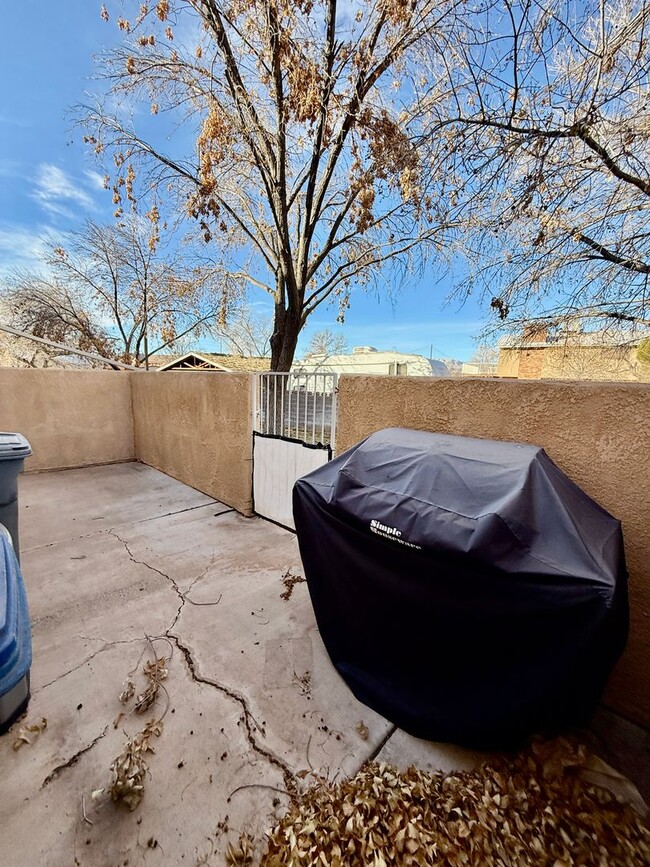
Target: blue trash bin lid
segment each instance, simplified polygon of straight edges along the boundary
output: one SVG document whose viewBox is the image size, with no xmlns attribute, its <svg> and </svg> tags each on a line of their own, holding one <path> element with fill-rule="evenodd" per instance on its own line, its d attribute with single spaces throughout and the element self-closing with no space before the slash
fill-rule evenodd
<svg viewBox="0 0 650 867">
<path fill-rule="evenodd" d="M 32 451 L 29 442 L 22 434 L 13 432 L 0 432 L 0 460 L 22 459 L 31 455 Z"/>
</svg>

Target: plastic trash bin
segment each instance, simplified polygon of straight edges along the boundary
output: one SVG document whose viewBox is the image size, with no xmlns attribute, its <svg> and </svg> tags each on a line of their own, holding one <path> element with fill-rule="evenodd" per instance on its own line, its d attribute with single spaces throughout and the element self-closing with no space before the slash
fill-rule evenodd
<svg viewBox="0 0 650 867">
<path fill-rule="evenodd" d="M 30 669 L 32 656 L 31 639 L 31 626 L 24 583 L 10 534 L 4 526 L 0 525 L 0 734 L 4 732 L 26 708 L 30 698 Z"/>
<path fill-rule="evenodd" d="M 29 442 L 21 433 L 0 432 L 0 522 L 8 529 L 12 539 L 16 557 L 20 559 L 18 527 L 18 476 L 23 470 L 25 458 L 31 456 L 32 452 Z"/>
</svg>

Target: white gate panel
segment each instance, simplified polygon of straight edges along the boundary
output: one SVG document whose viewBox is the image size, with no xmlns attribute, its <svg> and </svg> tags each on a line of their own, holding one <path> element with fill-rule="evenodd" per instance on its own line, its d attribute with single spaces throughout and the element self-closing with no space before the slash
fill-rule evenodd
<svg viewBox="0 0 650 867">
<path fill-rule="evenodd" d="M 253 467 L 254 512 L 260 515 L 295 530 L 292 511 L 292 488 L 297 479 L 328 462 L 330 455 L 329 449 L 308 447 L 301 443 L 254 434 Z"/>
</svg>

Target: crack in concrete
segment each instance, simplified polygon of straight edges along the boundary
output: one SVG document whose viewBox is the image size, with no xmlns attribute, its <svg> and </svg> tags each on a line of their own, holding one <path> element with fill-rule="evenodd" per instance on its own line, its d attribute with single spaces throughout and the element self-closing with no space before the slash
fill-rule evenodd
<svg viewBox="0 0 650 867">
<path fill-rule="evenodd" d="M 242 708 L 246 738 L 251 748 L 279 770 L 282 774 L 286 790 L 293 799 L 296 795 L 298 789 L 294 774 L 288 765 L 279 757 L 258 743 L 254 734 L 254 728 L 264 734 L 264 730 L 255 719 L 249 707 L 247 699 L 242 695 L 231 688 L 199 673 L 190 648 L 183 644 L 180 637 L 168 631 L 167 635 L 175 644 L 182 654 L 191 677 L 194 682 L 209 686 L 227 696 L 238 704 Z"/>
<path fill-rule="evenodd" d="M 116 526 L 98 532 L 111 532 L 116 529 L 123 527 L 129 527 L 134 526 L 168 517 L 174 517 L 189 512 L 210 507 L 214 508 L 220 505 L 224 505 L 224 510 L 215 514 L 216 517 L 235 511 L 234 509 L 225 505 L 214 499 L 213 501 L 194 506 L 187 507 L 176 511 L 162 513 L 157 515 L 153 515 L 145 518 L 115 525 Z"/>
<path fill-rule="evenodd" d="M 107 531 L 123 545 L 131 561 L 135 564 L 142 565 L 151 571 L 166 579 L 171 585 L 180 602 L 179 606 L 170 626 L 168 627 L 167 632 L 175 626 L 181 614 L 186 601 L 186 595 L 181 590 L 177 582 L 172 576 L 153 566 L 146 561 L 137 559 L 133 554 L 127 542 L 122 538 L 112 529 Z"/>
<path fill-rule="evenodd" d="M 59 675 L 52 680 L 44 684 L 37 689 L 32 691 L 32 695 L 36 695 L 48 687 L 66 677 L 81 668 L 100 654 L 108 650 L 117 645 L 128 644 L 142 641 L 141 637 L 127 640 L 118 640 L 111 642 L 106 642 L 104 646 L 95 651 L 79 663 L 70 669 Z"/>
<path fill-rule="evenodd" d="M 211 687 L 232 699 L 242 708 L 244 726 L 247 740 L 252 749 L 279 770 L 282 774 L 286 789 L 292 798 L 297 794 L 297 786 L 294 774 L 286 763 L 272 752 L 258 743 L 254 734 L 255 728 L 264 735 L 264 730 L 255 719 L 251 711 L 246 698 L 231 688 L 199 674 L 190 648 L 183 644 L 181 638 L 170 631 L 175 627 L 188 600 L 187 596 L 196 582 L 205 575 L 205 572 L 197 576 L 191 583 L 187 591 L 183 593 L 175 579 L 170 575 L 142 560 L 137 559 L 133 554 L 127 542 L 112 529 L 109 533 L 121 542 L 132 562 L 144 566 L 167 580 L 179 599 L 179 607 L 170 625 L 164 633 L 176 646 L 183 656 L 192 680 Z"/>
<path fill-rule="evenodd" d="M 136 564 L 142 565 L 164 578 L 171 584 L 180 601 L 180 604 L 172 621 L 166 632 L 174 628 L 179 619 L 184 607 L 187 601 L 191 604 L 200 606 L 205 605 L 217 605 L 221 598 L 215 602 L 196 602 L 188 598 L 191 591 L 197 582 L 204 578 L 214 562 L 214 553 L 211 561 L 203 572 L 199 573 L 191 582 L 187 590 L 182 592 L 176 580 L 170 575 L 149 564 L 148 562 L 135 558 L 127 542 L 118 535 L 113 529 L 108 533 L 122 543 L 131 561 Z"/>
<path fill-rule="evenodd" d="M 127 542 L 122 538 L 112 529 L 107 532 L 118 540 L 124 547 L 131 561 L 135 564 L 142 565 L 166 579 L 173 587 L 174 591 L 180 599 L 184 602 L 184 596 L 179 587 L 175 579 L 168 574 L 151 565 L 145 561 L 137 559 L 133 554 Z"/>
<path fill-rule="evenodd" d="M 82 756 L 89 752 L 106 735 L 110 726 L 106 725 L 104 729 L 91 743 L 74 754 L 70 759 L 54 768 L 41 784 L 41 789 L 45 788 L 65 770 L 70 767 L 76 764 Z"/>
<path fill-rule="evenodd" d="M 360 770 L 363 765 L 374 761 L 387 743 L 397 730 L 397 725 L 392 725 L 385 736 L 381 740 L 376 747 L 371 753 L 363 762 L 359 769 Z"/>
<path fill-rule="evenodd" d="M 34 551 L 36 551 L 66 543 L 74 540 L 87 539 L 97 536 L 106 535 L 113 535 L 113 529 L 135 526 L 147 522 L 175 516 L 191 511 L 220 505 L 220 501 L 215 501 L 189 507 L 175 511 L 162 513 L 157 515 L 153 515 L 146 518 L 118 524 L 113 527 L 105 528 L 86 533 L 82 533 L 72 536 L 54 540 L 50 542 L 23 548 L 21 548 L 21 553 L 25 554 Z M 224 510 L 214 515 L 215 518 L 236 511 L 234 508 L 226 506 Z"/>
</svg>

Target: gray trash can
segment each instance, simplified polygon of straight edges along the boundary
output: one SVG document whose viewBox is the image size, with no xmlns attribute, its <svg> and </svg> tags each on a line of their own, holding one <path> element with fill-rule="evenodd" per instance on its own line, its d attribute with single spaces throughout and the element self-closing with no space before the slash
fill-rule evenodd
<svg viewBox="0 0 650 867">
<path fill-rule="evenodd" d="M 9 530 L 17 558 L 20 557 L 18 526 L 18 475 L 23 471 L 24 459 L 32 454 L 30 445 L 26 438 L 20 433 L 0 432 L 0 522 Z"/>
</svg>

